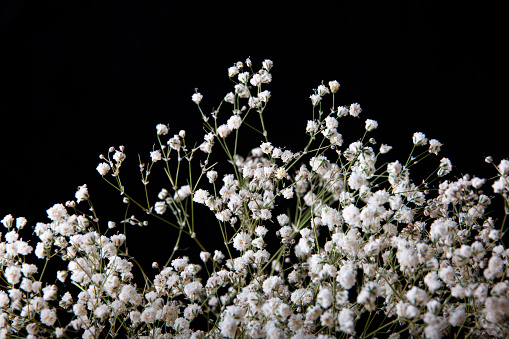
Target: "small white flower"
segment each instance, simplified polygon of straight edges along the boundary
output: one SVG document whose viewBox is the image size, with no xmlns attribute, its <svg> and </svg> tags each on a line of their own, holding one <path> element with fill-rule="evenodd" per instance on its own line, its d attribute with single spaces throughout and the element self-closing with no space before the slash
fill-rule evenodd
<svg viewBox="0 0 509 339">
<path fill-rule="evenodd" d="M 474 189 L 478 189 L 485 183 L 485 179 L 477 178 L 479 177 L 473 177 L 471 181 L 472 187 L 476 188 Z"/>
<path fill-rule="evenodd" d="M 358 117 L 362 110 L 359 104 L 357 103 L 353 103 L 355 104 L 351 104 L 349 111 L 349 114 L 354 117 Z"/>
<path fill-rule="evenodd" d="M 175 135 L 167 141 L 167 145 L 171 147 L 170 148 L 178 151 L 180 150 L 182 146 L 180 138 L 178 135 Z"/>
<path fill-rule="evenodd" d="M 78 190 L 75 195 L 75 196 L 77 200 L 77 203 L 80 203 L 81 201 L 88 200 L 89 196 L 87 185 L 86 184 L 82 186 L 80 186 L 79 185 Z"/>
<path fill-rule="evenodd" d="M 147 307 L 141 314 L 140 319 L 142 322 L 149 323 L 149 324 L 154 322 L 156 320 L 156 316 L 157 310 L 153 307 Z"/>
<path fill-rule="evenodd" d="M 442 160 L 441 158 L 439 169 L 437 175 L 440 176 L 444 176 L 451 172 L 452 168 L 452 164 L 450 160 L 447 158 L 443 158 Z"/>
<path fill-rule="evenodd" d="M 42 289 L 43 293 L 43 299 L 47 301 L 54 300 L 58 299 L 57 298 L 57 292 L 58 290 L 56 285 L 48 285 Z"/>
<path fill-rule="evenodd" d="M 58 271 L 57 274 L 57 279 L 62 282 L 66 282 L 65 281 L 68 275 L 68 271 Z"/>
<path fill-rule="evenodd" d="M 408 300 L 414 305 L 420 306 L 425 305 L 429 298 L 426 292 L 426 291 L 423 290 L 415 286 L 413 286 L 405 295 Z"/>
<path fill-rule="evenodd" d="M 317 92 L 319 96 L 323 97 L 325 95 L 330 93 L 328 88 L 327 87 L 323 85 L 319 85 L 317 89 Z"/>
<path fill-rule="evenodd" d="M 439 279 L 438 275 L 436 271 L 430 271 L 424 278 L 424 282 L 430 291 L 433 293 L 437 290 L 442 286 L 442 282 Z"/>
<path fill-rule="evenodd" d="M 11 227 L 14 220 L 13 216 L 11 214 L 7 214 L 2 220 L 2 224 L 7 228 L 9 228 Z"/>
<path fill-rule="evenodd" d="M 389 152 L 392 148 L 393 147 L 385 144 L 382 144 L 380 147 L 380 152 L 381 154 L 385 154 Z"/>
<path fill-rule="evenodd" d="M 16 218 L 16 228 L 18 229 L 22 229 L 27 223 L 27 219 L 24 217 L 20 217 Z"/>
<path fill-rule="evenodd" d="M 221 138 L 225 138 L 231 133 L 231 129 L 225 123 L 217 128 L 217 133 Z"/>
<path fill-rule="evenodd" d="M 415 134 L 414 132 L 412 139 L 415 146 L 423 146 L 427 144 L 428 140 L 424 134 L 420 132 L 416 132 Z"/>
<path fill-rule="evenodd" d="M 264 142 L 266 143 L 262 143 L 260 147 L 262 152 L 266 154 L 270 154 L 272 152 L 273 148 L 273 147 L 270 142 Z"/>
<path fill-rule="evenodd" d="M 450 313 L 448 321 L 453 327 L 459 326 L 463 323 L 466 318 L 466 316 L 465 305 L 460 305 L 455 308 L 453 312 Z"/>
<path fill-rule="evenodd" d="M 307 123 L 306 132 L 309 134 L 313 134 L 317 132 L 318 130 L 318 125 L 315 121 L 309 120 Z"/>
<path fill-rule="evenodd" d="M 337 280 L 341 285 L 344 289 L 348 289 L 352 288 L 355 284 L 356 280 L 356 276 L 353 271 L 353 270 L 344 266 L 342 266 L 336 277 Z"/>
<path fill-rule="evenodd" d="M 326 127 L 331 130 L 335 130 L 338 126 L 338 122 L 334 117 L 330 116 L 325 118 Z"/>
<path fill-rule="evenodd" d="M 154 204 L 154 206 L 155 212 L 160 215 L 165 213 L 166 209 L 167 209 L 167 205 L 166 203 L 162 201 L 159 201 Z"/>
<path fill-rule="evenodd" d="M 124 161 L 126 157 L 125 153 L 122 152 L 124 151 L 119 151 L 117 150 L 113 156 L 113 159 L 118 163 L 120 163 Z"/>
<path fill-rule="evenodd" d="M 235 102 L 235 94 L 234 96 L 233 92 L 229 92 L 224 98 L 224 101 L 230 103 L 230 104 L 234 104 Z"/>
<path fill-rule="evenodd" d="M 241 98 L 245 98 L 243 99 L 249 98 L 249 91 L 245 84 L 236 84 L 235 87 L 235 94 L 236 94 Z"/>
<path fill-rule="evenodd" d="M 287 172 L 284 167 L 279 167 L 276 171 L 276 175 L 275 173 L 276 178 L 280 180 L 286 177 L 287 176 Z"/>
<path fill-rule="evenodd" d="M 500 163 L 497 167 L 501 175 L 504 176 L 509 174 L 509 160 L 505 159 L 503 161 L 502 159 Z"/>
<path fill-rule="evenodd" d="M 349 109 L 343 106 L 338 106 L 337 111 L 338 118 L 340 118 L 348 115 L 349 113 Z"/>
<path fill-rule="evenodd" d="M 21 278 L 21 270 L 19 267 L 15 266 L 8 266 L 4 271 L 4 275 L 7 280 L 8 283 L 14 285 L 19 283 Z"/>
<path fill-rule="evenodd" d="M 437 155 L 440 150 L 440 149 L 442 145 L 439 141 L 435 139 L 431 139 L 429 142 L 430 148 L 429 147 L 429 152 L 434 154 Z"/>
<path fill-rule="evenodd" d="M 273 66 L 273 61 L 268 59 L 267 59 L 262 62 L 262 64 L 263 68 L 268 71 L 270 71 Z"/>
<path fill-rule="evenodd" d="M 365 127 L 366 131 L 371 131 L 377 128 L 378 126 L 378 125 L 377 121 L 369 119 L 368 118 L 365 122 Z"/>
<path fill-rule="evenodd" d="M 159 123 L 156 127 L 157 135 L 164 135 L 168 134 L 169 130 L 169 129 L 168 125 L 160 124 Z"/>
<path fill-rule="evenodd" d="M 218 176 L 218 175 L 217 171 L 211 170 L 207 172 L 207 177 L 209 181 L 209 183 L 214 183 L 216 180 Z"/>
<path fill-rule="evenodd" d="M 55 204 L 54 206 L 47 210 L 48 217 L 52 220 L 55 221 L 59 220 L 67 216 L 67 212 L 63 204 Z"/>
<path fill-rule="evenodd" d="M 267 90 L 263 91 L 258 94 L 258 97 L 261 102 L 267 103 L 271 96 L 271 92 Z"/>
<path fill-rule="evenodd" d="M 318 104 L 321 100 L 321 99 L 320 95 L 316 94 L 312 94 L 310 97 L 311 101 L 312 101 L 312 105 L 314 106 L 318 105 Z"/>
<path fill-rule="evenodd" d="M 333 300 L 333 295 L 332 291 L 328 288 L 321 288 L 317 296 L 317 300 L 321 306 L 325 309 L 329 308 L 332 304 Z"/>
<path fill-rule="evenodd" d="M 200 104 L 203 98 L 203 95 L 199 93 L 194 93 L 192 96 L 192 101 L 198 105 Z"/>
<path fill-rule="evenodd" d="M 111 170 L 110 165 L 107 165 L 109 164 L 102 162 L 104 163 L 100 163 L 96 168 L 100 175 L 105 176 Z"/>
<path fill-rule="evenodd" d="M 237 322 L 234 318 L 227 314 L 219 324 L 219 328 L 221 329 L 221 334 L 226 337 L 230 338 L 234 338 L 238 327 Z"/>
<path fill-rule="evenodd" d="M 253 96 L 249 97 L 248 104 L 251 108 L 260 108 L 262 104 L 262 101 L 257 97 L 251 97 Z"/>
<path fill-rule="evenodd" d="M 205 204 L 206 201 L 209 196 L 209 193 L 205 190 L 201 189 L 197 189 L 199 190 L 196 190 L 193 197 L 193 201 L 203 204 Z"/>
<path fill-rule="evenodd" d="M 247 84 L 248 79 L 249 81 L 249 76 L 250 76 L 249 72 L 243 72 L 238 75 L 238 79 L 240 83 L 245 84 Z M 254 83 L 252 82 L 251 82 L 252 84 Z M 255 84 L 254 86 L 256 86 Z"/>
<path fill-rule="evenodd" d="M 281 160 L 285 163 L 289 162 L 293 157 L 294 156 L 292 152 L 288 150 L 286 150 L 282 153 L 281 158 Z"/>
<path fill-rule="evenodd" d="M 150 152 L 151 160 L 154 162 L 158 162 L 156 161 L 162 160 L 162 155 L 160 151 L 161 150 L 158 150 Z"/>
<path fill-rule="evenodd" d="M 228 128 L 232 130 L 239 129 L 241 125 L 242 121 L 242 119 L 241 117 L 237 115 L 234 115 L 230 117 L 227 122 Z"/>
<path fill-rule="evenodd" d="M 202 284 L 200 282 L 196 281 L 186 284 L 184 288 L 184 292 L 188 298 L 189 297 L 192 301 L 193 300 L 198 297 L 201 292 L 203 288 Z"/>
<path fill-rule="evenodd" d="M 14 230 L 5 234 L 5 240 L 10 244 L 11 244 L 17 241 L 19 237 L 18 233 Z"/>
<path fill-rule="evenodd" d="M 254 74 L 250 80 L 251 85 L 255 86 L 253 87 L 258 87 L 261 83 L 261 75 L 259 74 Z"/>
<path fill-rule="evenodd" d="M 261 79 L 262 83 L 267 84 L 271 82 L 272 80 L 272 75 L 268 72 L 265 70 L 263 69 L 258 72 L 261 74 Z"/>
<path fill-rule="evenodd" d="M 332 93 L 336 93 L 339 89 L 340 85 L 338 81 L 334 80 L 335 81 L 331 81 L 328 83 L 329 85 L 330 90 Z"/>
<path fill-rule="evenodd" d="M 235 66 L 231 66 L 233 67 L 228 68 L 228 75 L 230 78 L 233 77 L 239 73 L 239 69 Z"/>
<path fill-rule="evenodd" d="M 53 309 L 49 309 L 45 308 L 47 309 L 43 309 L 40 314 L 40 319 L 42 323 L 48 326 L 53 326 L 55 323 L 57 319 L 55 310 Z"/>
<path fill-rule="evenodd" d="M 235 237 L 233 241 L 233 247 L 239 251 L 244 251 L 248 249 L 251 242 L 251 236 L 244 232 L 239 232 Z"/>
</svg>

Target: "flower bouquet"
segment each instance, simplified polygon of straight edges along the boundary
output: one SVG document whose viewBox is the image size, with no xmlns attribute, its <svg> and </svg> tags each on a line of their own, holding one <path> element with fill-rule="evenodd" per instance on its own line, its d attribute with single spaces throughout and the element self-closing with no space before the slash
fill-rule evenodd
<svg viewBox="0 0 509 339">
<path fill-rule="evenodd" d="M 305 148 L 295 151 L 270 141 L 264 114 L 272 93 L 263 87 L 272 81 L 273 61 L 265 60 L 258 71 L 248 59 L 227 69 L 234 87 L 209 114 L 202 105 L 203 96 L 197 91 L 191 96 L 203 119 L 204 137 L 199 142 L 191 141 L 185 130 L 170 136 L 168 124 L 156 125 L 157 143 L 140 167 L 145 196 L 138 200 L 121 181 L 120 169 L 127 157 L 125 147 L 111 147 L 96 168 L 100 175 L 119 192 L 125 205 L 137 207 L 137 214 L 104 223 L 96 213 L 86 184 L 78 188 L 75 200 L 48 208 L 49 221 L 29 226 L 25 217 L 4 216 L 0 247 L 1 276 L 0 305 L 0 337 L 96 338 L 121 336 L 131 338 L 422 338 L 460 337 L 465 338 L 509 337 L 509 292 L 508 250 L 503 243 L 508 209 L 509 161 L 503 160 L 494 169 L 498 172 L 493 184 L 474 176 L 451 177 L 452 164 L 446 157 L 436 161 L 442 143 L 419 132 L 413 135 L 413 149 L 406 159 L 387 161 L 391 146 L 377 143 L 370 133 L 379 127 L 376 120 L 365 119 L 363 135 L 347 144 L 343 138 L 341 126 L 346 119 L 360 120 L 360 104 L 338 105 L 334 100 L 341 85 L 336 81 L 320 84 L 310 96 L 310 116 L 299 137 L 306 138 Z M 149 219 L 168 225 L 171 243 L 166 257 L 152 264 L 152 274 L 128 253 L 125 231 L 130 227 L 148 225 Z M 481 189 L 489 185 L 503 199 L 505 210 L 502 221 L 488 216 L 492 197 Z M 150 176 L 159 166 L 167 181 L 158 188 L 157 198 L 147 190 Z M 422 182 L 414 182 L 409 173 L 420 165 L 426 173 Z M 194 244 L 188 255 L 179 255 L 184 239 Z M 205 240 L 214 232 L 222 240 L 215 244 Z M 242 139 L 240 130 L 252 132 L 253 137 Z M 238 151 L 245 146 L 252 150 L 243 155 Z"/>
</svg>

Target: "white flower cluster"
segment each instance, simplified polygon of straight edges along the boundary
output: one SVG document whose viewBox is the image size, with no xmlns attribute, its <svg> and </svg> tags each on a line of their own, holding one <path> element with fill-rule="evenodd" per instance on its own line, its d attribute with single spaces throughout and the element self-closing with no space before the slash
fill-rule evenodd
<svg viewBox="0 0 509 339">
<path fill-rule="evenodd" d="M 159 148 L 150 151 L 150 165 L 140 164 L 144 186 L 155 164 L 163 163 L 170 187 L 161 189 L 156 199 L 146 197 L 146 204 L 133 199 L 121 184 L 119 167 L 126 158 L 123 147 L 110 149 L 97 169 L 101 176 L 120 191 L 124 202 L 144 206 L 142 210 L 173 227 L 177 235 L 166 264 L 152 263 L 158 274 L 141 273 L 146 285 L 137 286 L 138 274 L 127 251 L 125 234 L 114 233 L 116 222 L 101 223 L 95 215 L 70 214 L 68 209 L 90 201 L 87 185 L 79 186 L 74 203 L 57 204 L 47 210 L 50 223 L 37 223 L 33 228 L 38 241 L 34 248 L 21 237 L 28 220 L 7 215 L 1 222 L 7 228 L 0 241 L 0 260 L 3 281 L 0 293 L 0 337 L 96 337 L 121 335 L 131 338 L 341 338 L 374 335 L 379 331 L 407 337 L 509 337 L 509 249 L 504 248 L 503 225 L 488 215 L 491 198 L 481 192 L 486 180 L 467 175 L 453 180 L 442 180 L 453 168 L 447 157 L 435 164 L 427 182 L 418 185 L 411 180 L 410 168 L 439 153 L 441 143 L 418 132 L 413 135 L 414 148 L 407 161 L 379 161 L 393 147 L 382 144 L 378 152 L 373 149 L 374 138 L 344 144 L 339 121 L 347 116 L 358 117 L 362 110 L 358 104 L 335 107 L 307 123 L 303 136 L 310 139 L 303 151 L 292 151 L 269 141 L 263 114 L 271 94 L 261 88 L 272 80 L 273 61 L 265 60 L 260 70 L 254 73 L 250 59 L 228 68 L 228 75 L 236 84 L 223 100 L 232 113 L 223 118 L 217 109 L 207 116 L 200 109 L 207 132 L 203 143 L 192 149 L 185 148 L 185 130 L 162 142 L 169 131 L 168 125 L 156 125 Z M 260 137 L 247 157 L 236 154 L 237 138 L 228 137 L 239 132 L 252 111 L 261 122 Z M 201 214 L 210 211 L 224 241 L 215 249 L 207 249 L 211 244 L 202 242 L 209 232 L 201 227 Z M 509 161 L 503 160 L 496 168 L 499 174 L 492 187 L 508 206 Z M 310 100 L 314 110 L 326 106 L 324 97 L 339 92 L 338 81 L 318 86 Z M 196 242 L 196 265 L 189 256 L 175 257 L 184 235 Z M 211 162 L 212 147 L 217 143 L 225 150 L 230 173 L 219 174 L 225 169 Z M 366 134 L 379 127 L 375 120 L 364 121 Z M 132 216 L 122 223 L 144 226 L 148 223 Z M 203 96 L 196 91 L 191 99 L 200 106 Z M 414 157 L 414 149 L 428 145 L 429 149 Z M 193 171 L 181 170 L 185 161 Z M 53 265 L 50 273 L 46 273 L 47 262 Z M 106 177 L 112 170 L 114 182 Z"/>
</svg>

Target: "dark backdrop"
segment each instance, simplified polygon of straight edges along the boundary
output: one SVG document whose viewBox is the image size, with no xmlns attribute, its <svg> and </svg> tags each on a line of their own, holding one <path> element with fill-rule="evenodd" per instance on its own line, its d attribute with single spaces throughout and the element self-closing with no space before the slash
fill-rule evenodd
<svg viewBox="0 0 509 339">
<path fill-rule="evenodd" d="M 310 1 L 304 6 L 288 1 L 225 4 L 163 1 L 22 1 L 4 0 L 0 5 L 1 82 L 0 107 L 1 124 L 0 215 L 27 216 L 31 225 L 46 220 L 46 209 L 56 203 L 72 199 L 77 186 L 87 183 L 99 213 L 118 220 L 119 196 L 101 180 L 95 169 L 99 161 L 98 156 L 112 146 L 125 145 L 134 185 L 139 185 L 137 153 L 147 157 L 155 141 L 155 124 L 169 122 L 172 134 L 181 129 L 200 131 L 201 118 L 190 98 L 196 87 L 205 95 L 203 106 L 210 111 L 231 88 L 225 70 L 235 62 L 250 56 L 257 68 L 265 57 L 274 60 L 273 82 L 269 87 L 273 96 L 265 115 L 276 144 L 293 148 L 295 131 L 304 129 L 310 112 L 309 96 L 321 81 L 338 80 L 341 86 L 338 102 L 344 104 L 359 102 L 363 110 L 361 117 L 379 121 L 378 141 L 393 145 L 395 154 L 405 156 L 411 148 L 411 135 L 418 130 L 444 143 L 441 155 L 451 158 L 457 176 L 467 172 L 486 177 L 495 173 L 484 161 L 484 156 L 493 155 L 497 162 L 508 155 L 506 147 L 508 90 L 507 25 L 498 7 L 444 5 L 442 1 Z M 154 228 L 162 232 L 163 227 L 155 223 Z"/>
</svg>

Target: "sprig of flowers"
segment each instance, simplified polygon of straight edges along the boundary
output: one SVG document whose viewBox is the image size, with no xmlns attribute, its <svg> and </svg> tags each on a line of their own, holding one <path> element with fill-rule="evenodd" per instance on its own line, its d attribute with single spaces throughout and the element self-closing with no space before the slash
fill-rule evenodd
<svg viewBox="0 0 509 339">
<path fill-rule="evenodd" d="M 34 247 L 23 238 L 28 220 L 7 215 L 1 221 L 6 229 L 0 244 L 1 283 L 0 298 L 0 337 L 76 337 L 91 338 L 110 336 L 173 338 L 346 338 L 355 337 L 370 338 L 387 333 L 393 339 L 401 337 L 509 337 L 508 249 L 504 246 L 505 218 L 500 222 L 487 214 L 492 199 L 481 191 L 487 180 L 469 176 L 444 180 L 452 170 L 451 160 L 442 157 L 425 181 L 416 185 L 410 175 L 411 169 L 424 161 L 432 163 L 442 144 L 419 131 L 412 136 L 413 148 L 406 161 L 383 161 L 391 146 L 384 144 L 375 150 L 376 140 L 369 134 L 380 126 L 375 120 L 365 119 L 363 136 L 347 145 L 340 128 L 340 119 L 359 118 L 362 110 L 358 103 L 341 106 L 335 104 L 340 85 L 337 81 L 319 85 L 310 97 L 312 112 L 301 133 L 308 141 L 303 150 L 294 151 L 270 141 L 264 112 L 273 94 L 262 87 L 272 81 L 273 61 L 265 60 L 256 72 L 250 59 L 231 65 L 227 72 L 235 90 L 226 94 L 216 109 L 207 115 L 202 103 L 208 100 L 196 90 L 191 98 L 202 116 L 205 136 L 191 148 L 184 130 L 170 137 L 170 125 L 156 125 L 158 147 L 149 152 L 146 163 L 139 161 L 145 196 L 138 201 L 122 183 L 120 167 L 127 159 L 125 147 L 110 148 L 96 169 L 104 180 L 120 192 L 124 203 L 137 205 L 143 213 L 169 225 L 177 235 L 167 257 L 153 264 L 158 273 L 151 276 L 128 254 L 125 234 L 117 230 L 116 224 L 147 226 L 149 221 L 134 216 L 104 223 L 96 216 L 86 184 L 78 188 L 75 201 L 55 205 L 46 211 L 51 222 L 36 224 L 33 228 L 37 240 Z M 503 159 L 496 168 L 498 175 L 491 187 L 504 201 L 508 213 L 509 161 Z M 208 210 L 224 241 L 215 248 L 201 241 L 208 233 L 197 220 Z M 147 190 L 150 174 L 160 165 L 169 181 L 154 198 Z M 240 139 L 240 130 L 250 128 L 259 134 L 250 153 L 244 156 L 237 153 L 239 143 L 254 141 Z M 197 264 L 189 257 L 175 257 L 183 236 L 194 240 Z M 223 165 L 218 165 L 217 148 L 224 151 Z M 80 212 L 77 207 L 88 203 L 91 213 Z M 332 97 L 330 113 L 324 114 L 328 97 Z"/>
</svg>

